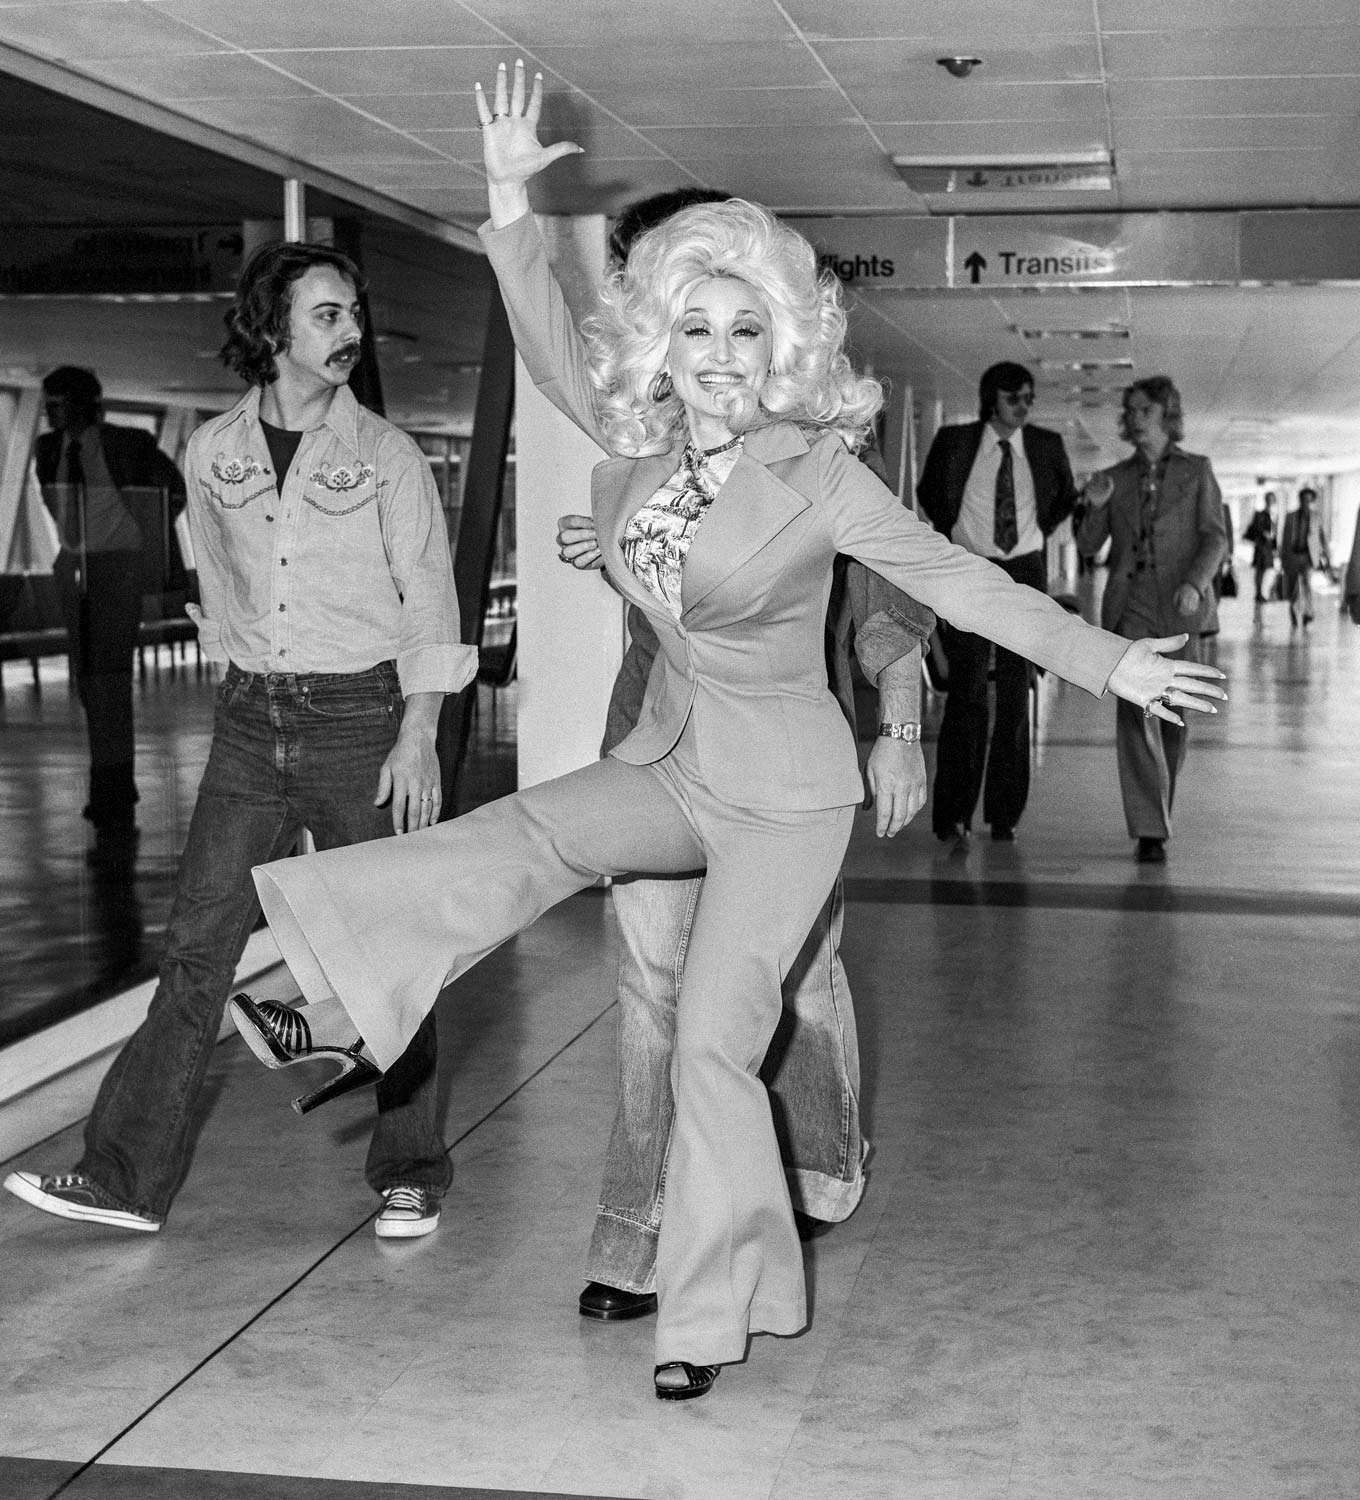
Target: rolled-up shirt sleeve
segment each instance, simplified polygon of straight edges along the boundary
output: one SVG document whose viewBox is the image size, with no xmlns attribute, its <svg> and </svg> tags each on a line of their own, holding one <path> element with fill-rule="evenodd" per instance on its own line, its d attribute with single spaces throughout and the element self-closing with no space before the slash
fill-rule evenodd
<svg viewBox="0 0 1360 1500">
<path fill-rule="evenodd" d="M 381 470 L 392 477 L 387 493 L 380 501 L 383 539 L 393 580 L 401 597 L 400 634 L 396 662 L 403 696 L 425 692 L 453 693 L 467 686 L 477 674 L 477 648 L 461 643 L 459 610 L 446 523 L 430 467 L 414 443 L 395 431 L 387 437 L 394 451 Z"/>
<path fill-rule="evenodd" d="M 888 666 L 929 640 L 937 624 L 933 611 L 890 583 L 879 574 L 855 562 L 847 571 L 847 594 L 855 630 L 855 654 L 867 679 L 873 684 Z"/>
</svg>

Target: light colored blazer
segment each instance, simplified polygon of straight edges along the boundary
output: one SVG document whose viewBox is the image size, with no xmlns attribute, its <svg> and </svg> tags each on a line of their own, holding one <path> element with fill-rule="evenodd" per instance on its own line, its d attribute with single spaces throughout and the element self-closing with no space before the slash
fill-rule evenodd
<svg viewBox="0 0 1360 1500">
<path fill-rule="evenodd" d="M 1218 630 L 1218 611 L 1213 582 L 1229 545 L 1220 490 L 1208 458 L 1171 448 L 1153 533 L 1157 570 L 1157 628 L 1162 635 L 1211 633 Z M 1137 458 L 1132 456 L 1106 471 L 1114 481 L 1114 493 L 1104 506 L 1089 508 L 1077 531 L 1077 545 L 1083 555 L 1093 556 L 1110 537 L 1109 572 L 1101 609 L 1101 624 L 1113 631 L 1123 615 L 1135 574 L 1135 551 L 1141 523 Z M 1183 582 L 1198 588 L 1201 601 L 1197 614 L 1187 617 L 1176 610 L 1172 597 Z"/>
<path fill-rule="evenodd" d="M 964 629 L 990 637 L 1099 696 L 1128 644 L 1073 618 L 1043 594 L 1014 584 L 1001 570 L 953 545 L 907 510 L 834 435 L 807 435 L 794 424 L 781 423 L 749 431 L 742 454 L 694 536 L 682 574 L 682 613 L 677 621 L 625 566 L 619 544 L 627 521 L 678 467 L 679 450 L 647 458 L 608 457 L 592 474 L 592 511 L 609 578 L 627 600 L 646 612 L 661 644 L 636 729 L 610 753 L 633 764 L 649 764 L 669 754 L 692 716 L 701 773 L 713 794 L 734 805 L 770 810 L 808 810 L 855 804 L 864 796 L 852 734 L 827 685 L 823 633 L 835 555 L 844 551 Z M 579 336 L 553 279 L 531 214 L 504 228 L 480 231 L 505 299 L 517 346 L 536 385 L 572 420 L 604 446 Z"/>
</svg>

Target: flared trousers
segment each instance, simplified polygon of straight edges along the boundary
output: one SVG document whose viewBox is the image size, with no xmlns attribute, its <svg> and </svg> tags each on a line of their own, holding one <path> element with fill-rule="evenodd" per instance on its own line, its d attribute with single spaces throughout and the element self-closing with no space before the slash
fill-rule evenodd
<svg viewBox="0 0 1360 1500">
<path fill-rule="evenodd" d="M 675 1124 L 657 1259 L 656 1362 L 728 1363 L 742 1359 L 749 1333 L 795 1334 L 807 1322 L 803 1264 L 767 1094 L 758 1072 L 781 1014 L 780 987 L 835 880 L 849 839 L 853 807 L 781 812 L 735 807 L 712 796 L 696 772 L 692 719 L 676 749 L 649 767 L 607 759 L 411 836 L 273 863 L 255 871 L 260 900 L 292 974 L 309 1002 L 338 997 L 382 1068 L 394 1063 L 445 985 L 558 902 L 605 876 L 707 871 L 693 925 L 680 994 L 672 1069 Z"/>
</svg>

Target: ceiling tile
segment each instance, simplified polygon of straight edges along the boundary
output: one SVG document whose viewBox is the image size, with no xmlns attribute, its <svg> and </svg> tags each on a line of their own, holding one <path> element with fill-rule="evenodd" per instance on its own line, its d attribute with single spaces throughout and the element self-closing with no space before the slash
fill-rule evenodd
<svg viewBox="0 0 1360 1500">
<path fill-rule="evenodd" d="M 1106 36 L 1105 61 L 1112 78 L 1170 78 L 1335 75 L 1349 74 L 1360 77 L 1360 25 L 1318 28 L 1298 27 L 1262 28 L 1238 31 L 1182 31 L 1174 33 L 1131 33 Z"/>
<path fill-rule="evenodd" d="M 377 3 L 373 0 L 328 0 L 322 5 L 291 3 L 285 0 L 170 0 L 155 0 L 156 9 L 245 49 L 353 47 L 450 44 L 503 46 L 496 29 L 478 20 L 469 9 L 453 0 L 401 0 L 397 3 Z"/>
<path fill-rule="evenodd" d="M 55 61 L 72 61 L 87 57 L 139 56 L 149 58 L 207 51 L 202 35 L 142 0 L 88 0 L 82 4 L 23 4 L 0 7 L 0 41 Z"/>
<path fill-rule="evenodd" d="M 810 86 L 753 88 L 715 88 L 687 91 L 681 119 L 717 126 L 731 125 L 746 126 L 765 125 L 775 127 L 833 122 L 854 116 L 839 90 L 826 80 Z M 593 89 L 592 97 L 601 105 L 638 127 L 678 124 L 675 99 L 662 90 L 628 79 Z"/>
<path fill-rule="evenodd" d="M 587 120 L 578 128 L 542 132 L 545 143 L 569 139 L 580 145 L 588 158 L 621 161 L 649 161 L 665 155 L 645 134 L 614 126 L 610 123 Z M 480 165 L 482 158 L 480 131 L 475 130 L 449 130 L 433 129 L 414 132 L 418 139 L 451 156 Z"/>
<path fill-rule="evenodd" d="M 850 102 L 870 121 L 936 121 L 941 122 L 1105 120 L 1104 92 L 1099 82 L 988 86 L 953 89 L 953 79 L 940 84 L 931 79 L 924 85 L 888 81 L 871 87 L 852 80 L 845 84 Z"/>
<path fill-rule="evenodd" d="M 1280 25 L 1284 9 L 1279 0 L 1199 0 L 1192 6 L 1181 0 L 1101 0 L 1099 12 L 1102 30 L 1107 33 L 1126 31 L 1210 30 L 1260 28 Z M 1356 20 L 1354 0 L 1289 0 L 1286 12 L 1291 23 L 1302 27 L 1353 24 Z"/>
<path fill-rule="evenodd" d="M 470 97 L 467 92 L 434 92 L 414 94 L 372 93 L 359 91 L 338 96 L 358 109 L 381 119 L 395 129 L 421 134 L 432 132 L 464 137 L 470 141 L 479 134 L 475 124 L 467 124 L 470 107 Z"/>
<path fill-rule="evenodd" d="M 1217 116 L 1206 118 L 1175 116 L 1161 119 L 1126 119 L 1118 125 L 1115 143 L 1117 151 L 1151 152 L 1155 151 L 1238 150 L 1324 150 L 1334 142 L 1342 122 L 1335 116 Z"/>
<path fill-rule="evenodd" d="M 240 99 L 278 97 L 315 97 L 308 87 L 238 52 L 171 57 L 83 59 L 81 71 L 120 87 L 168 103 L 201 99 Z"/>
<path fill-rule="evenodd" d="M 324 156 L 418 159 L 429 150 L 396 132 L 390 131 L 333 101 L 313 97 L 308 99 L 204 100 L 195 105 L 194 116 L 238 135 L 308 161 Z"/>
<path fill-rule="evenodd" d="M 738 47 L 702 42 L 677 42 L 669 31 L 646 48 L 645 71 L 683 111 L 683 100 L 691 89 L 711 89 L 716 86 L 815 86 L 824 82 L 825 75 L 808 49 L 795 39 L 782 38 Z M 593 95 L 617 82 L 620 74 L 629 72 L 628 58 L 602 42 L 584 46 L 539 45 L 536 56 L 562 80 Z"/>
<path fill-rule="evenodd" d="M 260 52 L 271 64 L 332 95 L 439 93 L 460 93 L 465 98 L 468 117 L 474 119 L 473 85 L 480 80 L 489 88 L 494 84 L 496 65 L 505 56 L 503 47 L 460 47 L 439 45 L 424 47 L 397 46 L 356 49 L 295 50 L 277 49 Z"/>
<path fill-rule="evenodd" d="M 1130 209 L 1230 208 L 1308 205 L 1327 201 L 1323 193 L 1328 162 L 1324 152 L 1260 152 L 1142 153 L 1122 152 L 1117 161 L 1125 182 L 1124 201 Z"/>
<path fill-rule="evenodd" d="M 1139 116 L 1290 115 L 1317 113 L 1355 115 L 1358 87 L 1354 78 L 1230 78 L 1149 80 L 1111 80 L 1110 95 L 1116 119 Z"/>
<path fill-rule="evenodd" d="M 739 72 L 745 60 L 744 47 L 761 45 L 793 35 L 771 0 L 687 0 L 683 5 L 665 7 L 664 16 L 653 5 L 606 0 L 467 0 L 466 9 L 514 39 L 532 38 L 536 46 L 573 48 L 595 40 L 611 49 L 644 46 L 650 51 L 663 44 L 682 48 L 709 47 L 716 43 L 739 44 L 742 51 L 733 60 L 733 72 Z M 622 61 L 614 54 L 615 67 Z"/>
<path fill-rule="evenodd" d="M 848 93 L 866 87 L 896 86 L 905 97 L 912 97 L 918 88 L 931 86 L 961 97 L 980 85 L 1016 84 L 1100 79 L 1100 53 L 1094 37 L 1076 40 L 1069 35 L 1035 35 L 1019 43 L 1013 36 L 1009 45 L 986 48 L 982 67 L 966 79 L 953 78 L 937 65 L 938 44 L 923 39 L 822 42 L 816 51 Z"/>
<path fill-rule="evenodd" d="M 716 160 L 769 159 L 776 166 L 792 168 L 800 164 L 846 161 L 867 155 L 878 155 L 874 143 L 862 124 L 853 123 L 815 127 L 790 127 L 775 131 L 697 125 L 678 128 L 653 128 L 647 132 L 648 139 L 666 154 L 687 160 L 708 159 Z"/>
<path fill-rule="evenodd" d="M 799 28 L 812 37 L 858 38 L 933 37 L 970 50 L 979 40 L 1004 40 L 1039 32 L 1070 35 L 1093 31 L 1091 0 L 1016 0 L 1000 8 L 991 0 L 953 0 L 947 5 L 906 4 L 895 0 L 784 0 L 784 8 Z"/>
<path fill-rule="evenodd" d="M 1104 120 L 1095 118 L 1086 123 L 1079 121 L 1051 121 L 1027 122 L 1021 134 L 1013 121 L 950 123 L 934 122 L 876 123 L 871 127 L 887 153 L 947 157 L 968 160 L 1010 154 L 1022 150 L 1033 155 L 1103 149 L 1107 145 Z"/>
</svg>

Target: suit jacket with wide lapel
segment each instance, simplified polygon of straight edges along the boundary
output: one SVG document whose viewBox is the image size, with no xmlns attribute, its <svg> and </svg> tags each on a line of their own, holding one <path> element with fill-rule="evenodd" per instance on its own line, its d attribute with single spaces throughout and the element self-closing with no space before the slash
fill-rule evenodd
<svg viewBox="0 0 1360 1500">
<path fill-rule="evenodd" d="M 938 530 L 947 536 L 951 535 L 962 507 L 966 486 L 985 433 L 992 431 L 987 423 L 980 421 L 941 428 L 934 438 L 917 491 L 922 507 Z M 1071 513 L 1077 496 L 1060 434 L 1027 423 L 1021 430 L 1022 443 L 1032 478 L 1039 528 L 1046 537 Z"/>
<path fill-rule="evenodd" d="M 827 685 L 822 636 L 836 553 L 855 556 L 917 599 L 969 630 L 981 631 L 1098 695 L 1128 644 L 1075 621 L 1043 594 L 1013 584 L 1002 571 L 954 546 L 917 519 L 832 435 L 810 440 L 793 425 L 779 424 L 748 432 L 742 454 L 694 535 L 682 579 L 682 610 L 678 619 L 628 572 L 618 545 L 627 521 L 676 469 L 678 452 L 636 459 L 608 458 L 593 471 L 591 504 L 609 579 L 648 615 L 660 646 L 635 730 L 610 753 L 639 765 L 657 761 L 672 750 L 689 724 L 704 784 L 720 799 L 739 806 L 785 810 L 839 807 L 860 801 L 863 789 L 850 729 Z M 553 280 L 531 214 L 500 230 L 482 230 L 521 355 L 537 386 L 588 433 L 601 437 L 581 342 Z"/>
<path fill-rule="evenodd" d="M 1154 526 L 1159 634 L 1210 634 L 1218 629 L 1217 603 L 1212 584 L 1228 545 L 1222 510 L 1221 494 L 1207 458 L 1172 448 L 1167 461 Z M 1114 482 L 1114 492 L 1105 506 L 1090 508 L 1077 534 L 1080 551 L 1091 556 L 1110 538 L 1109 574 L 1102 602 L 1101 620 L 1106 629 L 1117 630 L 1134 583 L 1137 545 L 1141 524 L 1138 457 L 1132 455 L 1107 471 Z M 1174 606 L 1174 594 L 1183 582 L 1198 588 L 1201 604 L 1194 616 L 1184 616 Z"/>
</svg>

